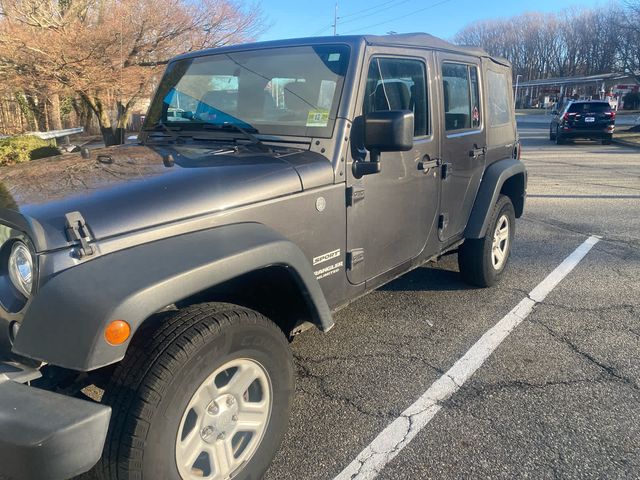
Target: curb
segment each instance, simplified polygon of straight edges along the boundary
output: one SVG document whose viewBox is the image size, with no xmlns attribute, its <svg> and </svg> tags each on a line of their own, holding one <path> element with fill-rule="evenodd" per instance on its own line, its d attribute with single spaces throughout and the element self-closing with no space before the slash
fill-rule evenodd
<svg viewBox="0 0 640 480">
<path fill-rule="evenodd" d="M 612 143 L 632 148 L 639 149 L 640 149 L 640 144 L 638 143 L 617 139 L 615 137 L 612 139 Z"/>
</svg>

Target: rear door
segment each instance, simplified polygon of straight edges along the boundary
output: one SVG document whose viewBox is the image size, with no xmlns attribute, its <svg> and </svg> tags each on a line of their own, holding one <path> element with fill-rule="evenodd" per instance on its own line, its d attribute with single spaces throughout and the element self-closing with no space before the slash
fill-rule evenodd
<svg viewBox="0 0 640 480">
<path fill-rule="evenodd" d="M 439 226 L 439 237 L 441 241 L 446 241 L 461 234 L 465 228 L 479 185 L 485 167 L 486 135 L 484 128 L 484 117 L 481 94 L 482 90 L 480 83 L 480 61 L 476 58 L 440 52 L 438 56 L 438 66 L 440 73 L 441 106 L 443 127 L 442 142 L 442 175 L 440 219 Z"/>
</svg>

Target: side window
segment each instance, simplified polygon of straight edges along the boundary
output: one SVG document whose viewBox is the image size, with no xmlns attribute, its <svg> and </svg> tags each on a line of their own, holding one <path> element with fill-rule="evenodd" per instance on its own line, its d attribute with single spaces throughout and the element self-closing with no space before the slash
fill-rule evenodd
<svg viewBox="0 0 640 480">
<path fill-rule="evenodd" d="M 424 63 L 418 60 L 390 58 L 374 58 L 370 63 L 366 85 L 365 96 L 363 106 L 363 115 L 376 111 L 401 110 L 410 110 L 414 112 L 415 121 L 414 126 L 414 135 L 418 137 L 427 135 L 429 131 L 428 116 L 426 78 L 426 72 Z"/>
<path fill-rule="evenodd" d="M 445 118 L 445 127 L 447 131 L 478 128 L 481 122 L 481 111 L 478 74 L 477 67 L 464 64 L 452 63 L 443 63 L 442 68 Z"/>
<path fill-rule="evenodd" d="M 487 103 L 488 113 L 488 121 L 490 126 L 494 127 L 510 123 L 510 111 L 508 94 L 510 94 L 508 87 L 508 82 L 506 74 L 495 72 L 491 70 L 487 70 L 487 76 L 488 98 Z"/>
</svg>

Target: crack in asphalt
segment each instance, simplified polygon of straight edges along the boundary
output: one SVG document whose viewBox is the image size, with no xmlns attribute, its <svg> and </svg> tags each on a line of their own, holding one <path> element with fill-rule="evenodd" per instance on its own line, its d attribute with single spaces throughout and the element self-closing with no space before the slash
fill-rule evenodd
<svg viewBox="0 0 640 480">
<path fill-rule="evenodd" d="M 618 371 L 615 367 L 607 364 L 599 360 L 589 353 L 582 350 L 566 336 L 562 335 L 540 320 L 530 318 L 528 321 L 544 328 L 555 340 L 568 346 L 573 352 L 601 369 L 610 376 L 636 390 L 640 391 L 640 386 L 635 380 L 620 373 Z"/>
<path fill-rule="evenodd" d="M 527 222 L 541 224 L 576 234 L 587 236 L 594 235 L 593 231 L 586 232 L 584 231 L 578 230 L 571 225 L 557 220 L 551 221 L 543 220 L 533 215 L 529 214 L 520 220 Z M 612 232 L 604 232 L 597 235 L 604 237 L 600 243 L 610 243 L 616 245 L 623 245 L 634 250 L 640 250 L 640 239 L 633 238 L 629 240 L 626 240 L 618 238 Z M 599 251 L 603 251 L 601 248 Z"/>
<path fill-rule="evenodd" d="M 368 449 L 361 453 L 355 460 L 358 464 L 358 468 L 348 477 L 351 479 L 357 478 L 365 464 L 374 456 L 384 456 L 385 459 L 393 458 L 395 453 L 403 449 L 406 444 L 410 442 L 420 429 L 419 427 L 414 427 L 415 417 L 424 413 L 428 410 L 435 407 L 441 408 L 443 404 L 432 398 L 433 403 L 409 415 L 403 413 L 395 420 L 406 420 L 406 427 L 402 437 L 392 445 L 382 450 L 375 448 L 375 444 L 371 444 Z M 382 471 L 374 466 L 372 471 L 374 478 Z M 386 460 L 382 465 L 386 465 Z"/>
<path fill-rule="evenodd" d="M 560 304 L 561 303 L 547 302 L 546 301 L 541 305 L 558 308 L 572 312 L 581 312 L 600 313 L 600 314 L 609 312 L 613 310 L 623 310 L 631 314 L 635 313 L 637 307 L 635 305 L 626 303 L 618 304 L 613 304 L 608 306 L 588 307 L 584 307 L 572 305 L 572 306 Z"/>
<path fill-rule="evenodd" d="M 571 387 L 576 385 L 603 384 L 618 382 L 618 379 L 609 379 L 602 377 L 594 378 L 557 380 L 548 381 L 540 383 L 530 382 L 523 380 L 512 380 L 503 382 L 489 383 L 482 383 L 481 385 L 473 386 L 469 385 L 469 389 L 475 390 L 473 395 L 462 395 L 466 399 L 473 397 L 484 397 L 493 393 L 509 389 L 526 391 L 547 389 L 553 387 Z M 459 407 L 460 401 L 451 399 L 442 404 L 443 408 L 451 409 Z"/>
<path fill-rule="evenodd" d="M 311 391 L 298 384 L 300 391 L 308 395 L 317 397 L 320 396 L 327 399 L 341 403 L 352 408 L 363 415 L 379 419 L 383 419 L 396 418 L 403 415 L 398 409 L 392 409 L 385 411 L 373 411 L 364 407 L 350 397 L 337 394 L 331 391 L 327 383 L 326 375 L 321 375 L 312 372 L 307 363 L 314 363 L 318 364 L 335 361 L 339 362 L 343 361 L 354 360 L 352 356 L 329 356 L 316 359 L 294 354 L 298 371 L 299 378 L 313 381 L 319 388 L 320 394 Z M 377 354 L 363 354 L 358 356 L 358 360 L 368 358 L 391 358 L 396 359 L 400 358 L 413 361 L 419 361 L 439 374 L 443 373 L 441 369 L 431 364 L 423 358 L 412 355 L 408 356 L 395 353 L 381 353 Z"/>
<path fill-rule="evenodd" d="M 362 415 L 379 419 L 388 419 L 396 416 L 393 411 L 385 412 L 380 412 L 370 411 L 364 408 L 352 399 L 346 396 L 338 395 L 330 391 L 323 376 L 312 373 L 308 367 L 302 363 L 300 357 L 294 355 L 298 369 L 298 378 L 311 380 L 316 383 L 321 393 L 320 395 L 305 388 L 298 382 L 298 387 L 301 392 L 310 396 L 316 397 L 320 396 L 343 404 L 352 408 Z"/>
</svg>

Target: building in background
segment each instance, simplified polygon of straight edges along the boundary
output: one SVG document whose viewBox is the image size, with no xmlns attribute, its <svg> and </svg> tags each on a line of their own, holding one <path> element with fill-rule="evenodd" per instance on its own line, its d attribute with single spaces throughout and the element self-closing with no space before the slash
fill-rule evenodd
<svg viewBox="0 0 640 480">
<path fill-rule="evenodd" d="M 516 108 L 552 108 L 559 105 L 570 99 L 608 99 L 614 109 L 637 109 L 636 97 L 640 95 L 640 72 L 635 75 L 620 73 L 610 73 L 588 76 L 554 78 L 525 81 L 520 81 L 516 94 Z M 624 107 L 625 99 L 629 105 Z"/>
</svg>

